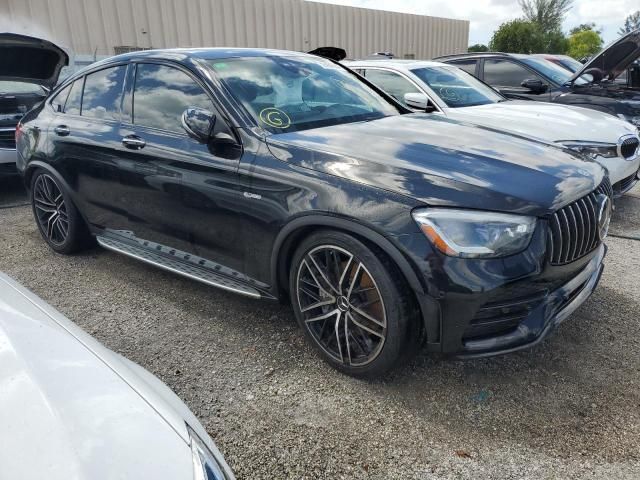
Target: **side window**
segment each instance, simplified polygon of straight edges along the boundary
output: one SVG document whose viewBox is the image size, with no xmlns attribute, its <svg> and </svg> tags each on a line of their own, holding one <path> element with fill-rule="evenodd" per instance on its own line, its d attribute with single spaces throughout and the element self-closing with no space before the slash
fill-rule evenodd
<svg viewBox="0 0 640 480">
<path fill-rule="evenodd" d="M 70 84 L 63 89 L 52 99 L 51 104 L 55 112 L 61 113 L 64 112 L 65 103 L 66 103 L 72 84 Z"/>
<path fill-rule="evenodd" d="M 92 73 L 86 76 L 82 104 L 81 116 L 96 118 L 107 120 L 119 120 L 119 115 L 124 79 L 126 71 L 126 66 L 117 66 Z"/>
<path fill-rule="evenodd" d="M 212 111 L 214 107 L 210 99 L 203 89 L 189 76 L 177 68 L 153 64 L 138 64 L 133 99 L 133 124 L 147 126 L 180 133 L 184 133 L 181 121 L 182 114 L 188 107 L 196 107 Z"/>
<path fill-rule="evenodd" d="M 458 60 L 460 61 L 455 61 L 449 62 L 450 64 L 455 66 L 475 76 L 476 74 L 476 69 L 477 61 L 475 60 Z"/>
<path fill-rule="evenodd" d="M 64 108 L 64 113 L 75 115 L 80 115 L 81 105 L 82 92 L 84 80 L 84 77 L 81 77 L 74 81 L 72 86 Z"/>
<path fill-rule="evenodd" d="M 526 79 L 540 79 L 540 78 L 522 66 L 508 60 L 502 60 L 486 59 L 484 63 L 484 81 L 493 86 L 520 87 L 522 82 Z"/>
<path fill-rule="evenodd" d="M 405 105 L 404 96 L 407 93 L 420 93 L 420 91 L 411 81 L 396 73 L 384 70 L 368 69 L 366 72 L 366 78 L 380 88 L 392 96 L 404 105 Z"/>
</svg>

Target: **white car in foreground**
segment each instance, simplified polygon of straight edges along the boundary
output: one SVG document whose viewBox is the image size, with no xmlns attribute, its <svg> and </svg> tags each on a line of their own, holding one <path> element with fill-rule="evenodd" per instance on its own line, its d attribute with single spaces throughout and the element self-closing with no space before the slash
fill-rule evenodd
<svg viewBox="0 0 640 480">
<path fill-rule="evenodd" d="M 234 476 L 206 431 L 182 401 L 162 382 L 144 369 L 107 349 L 54 309 L 5 275 L 0 274 L 0 479 L 29 480 L 128 480 L 159 479 L 232 480 Z"/>
<path fill-rule="evenodd" d="M 437 62 L 406 60 L 368 60 L 343 63 L 411 109 L 444 115 L 450 118 L 504 131 L 508 131 L 547 142 L 559 144 L 580 152 L 597 161 L 608 169 L 616 196 L 620 196 L 633 187 L 638 180 L 640 159 L 638 130 L 630 123 L 608 114 L 590 109 L 541 102 L 508 100 L 492 88 L 458 67 Z"/>
</svg>

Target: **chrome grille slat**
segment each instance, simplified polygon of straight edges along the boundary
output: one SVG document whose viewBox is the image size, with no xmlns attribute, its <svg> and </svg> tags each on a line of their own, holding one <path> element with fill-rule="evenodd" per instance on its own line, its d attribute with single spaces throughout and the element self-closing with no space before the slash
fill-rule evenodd
<svg viewBox="0 0 640 480">
<path fill-rule="evenodd" d="M 577 234 L 579 239 L 576 243 L 576 252 L 578 257 L 583 256 L 584 239 L 586 231 L 584 226 L 586 226 L 579 207 L 579 202 L 577 202 L 571 206 L 573 212 L 576 219 L 577 229 Z"/>
<path fill-rule="evenodd" d="M 562 255 L 561 259 L 562 263 L 567 263 L 569 259 L 569 253 L 571 246 L 571 233 L 569 223 L 568 216 L 564 208 L 558 213 L 562 216 L 560 218 L 561 222 L 560 224 L 563 231 L 563 235 L 566 240 L 562 246 Z"/>
<path fill-rule="evenodd" d="M 589 250 L 593 249 L 593 245 L 597 236 L 596 227 L 597 229 L 597 217 L 595 209 L 595 195 L 590 194 L 587 204 L 588 206 L 591 222 L 592 227 L 589 233 Z"/>
<path fill-rule="evenodd" d="M 551 265 L 561 265 L 573 262 L 592 251 L 599 245 L 597 212 L 598 208 L 598 196 L 604 194 L 611 199 L 613 195 L 613 189 L 609 180 L 605 179 L 597 189 L 584 197 L 562 208 L 554 213 L 549 222 L 550 239 L 549 244 L 549 256 Z"/>
<path fill-rule="evenodd" d="M 586 254 L 590 249 L 591 233 L 593 232 L 591 218 L 587 204 L 584 199 L 580 199 L 578 203 L 580 206 L 583 213 L 583 217 L 585 224 L 585 240 L 583 250 L 581 251 L 581 255 Z"/>
</svg>

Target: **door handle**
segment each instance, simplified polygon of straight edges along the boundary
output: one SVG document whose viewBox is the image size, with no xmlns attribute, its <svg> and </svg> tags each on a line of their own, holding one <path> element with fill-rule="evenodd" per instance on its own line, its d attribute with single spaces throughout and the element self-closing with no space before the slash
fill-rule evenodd
<svg viewBox="0 0 640 480">
<path fill-rule="evenodd" d="M 60 125 L 54 128 L 54 132 L 59 136 L 68 136 L 70 133 L 70 128 L 65 125 Z"/>
<path fill-rule="evenodd" d="M 137 150 L 141 149 L 145 147 L 146 143 L 143 139 L 137 136 L 133 135 L 129 135 L 122 139 L 122 143 L 126 148 Z"/>
</svg>

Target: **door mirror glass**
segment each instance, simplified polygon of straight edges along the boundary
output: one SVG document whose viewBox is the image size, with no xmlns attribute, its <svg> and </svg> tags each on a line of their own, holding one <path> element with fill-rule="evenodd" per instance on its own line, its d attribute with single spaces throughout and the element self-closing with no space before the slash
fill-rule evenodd
<svg viewBox="0 0 640 480">
<path fill-rule="evenodd" d="M 215 115 L 210 111 L 199 108 L 192 107 L 185 110 L 182 115 L 182 123 L 185 130 L 189 135 L 197 140 L 204 142 L 208 142 L 211 136 L 215 122 Z"/>
<path fill-rule="evenodd" d="M 428 96 L 422 93 L 408 93 L 404 95 L 404 101 L 406 105 L 410 108 L 423 111 L 427 113 L 431 113 L 437 110 L 435 106 L 431 102 Z"/>
<path fill-rule="evenodd" d="M 542 93 L 546 91 L 549 85 L 544 84 L 541 80 L 537 79 L 525 79 L 521 84 L 522 87 L 527 89 L 534 93 Z"/>
</svg>

